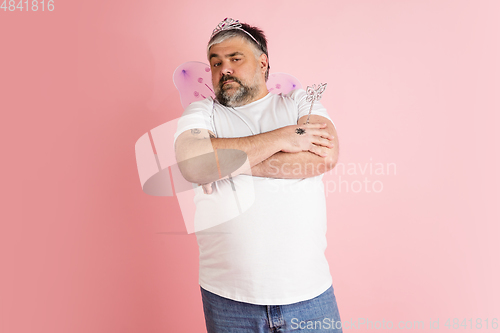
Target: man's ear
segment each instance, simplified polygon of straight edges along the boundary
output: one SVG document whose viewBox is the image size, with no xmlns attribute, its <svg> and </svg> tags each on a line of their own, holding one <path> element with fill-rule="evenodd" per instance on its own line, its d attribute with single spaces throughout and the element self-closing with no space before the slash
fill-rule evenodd
<svg viewBox="0 0 500 333">
<path fill-rule="evenodd" d="M 266 72 L 268 65 L 268 59 L 265 53 L 262 53 L 259 58 L 259 62 L 262 73 L 266 74 L 264 73 Z"/>
</svg>

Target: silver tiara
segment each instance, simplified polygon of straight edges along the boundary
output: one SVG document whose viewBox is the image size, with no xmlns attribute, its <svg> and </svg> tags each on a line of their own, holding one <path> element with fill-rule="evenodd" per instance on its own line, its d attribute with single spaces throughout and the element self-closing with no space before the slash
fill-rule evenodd
<svg viewBox="0 0 500 333">
<path fill-rule="evenodd" d="M 244 32 L 249 36 L 260 46 L 261 46 L 259 42 L 250 33 L 243 29 L 241 24 L 238 20 L 234 20 L 231 18 L 226 18 L 222 21 L 221 21 L 213 31 L 211 35 L 210 40 L 216 35 L 222 31 L 236 29 L 240 30 Z"/>
</svg>

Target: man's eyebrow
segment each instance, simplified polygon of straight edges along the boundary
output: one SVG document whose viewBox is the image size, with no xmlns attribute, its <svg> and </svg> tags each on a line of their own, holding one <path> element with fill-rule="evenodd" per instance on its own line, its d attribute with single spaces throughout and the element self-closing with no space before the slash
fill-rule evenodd
<svg viewBox="0 0 500 333">
<path fill-rule="evenodd" d="M 244 54 L 238 51 L 235 52 L 225 56 L 226 58 L 228 57 L 232 57 L 238 55 L 244 56 Z M 210 60 L 215 57 L 220 57 L 218 56 L 220 55 L 214 53 L 210 54 L 209 60 Z"/>
<path fill-rule="evenodd" d="M 237 51 L 233 53 L 226 56 L 227 57 L 232 57 L 238 55 L 244 56 L 244 54 L 240 52 Z"/>
</svg>

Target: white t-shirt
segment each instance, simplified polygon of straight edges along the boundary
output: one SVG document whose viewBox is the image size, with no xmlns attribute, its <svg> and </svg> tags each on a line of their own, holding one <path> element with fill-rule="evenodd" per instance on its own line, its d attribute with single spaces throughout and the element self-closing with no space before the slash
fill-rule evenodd
<svg viewBox="0 0 500 333">
<path fill-rule="evenodd" d="M 324 254 L 326 247 L 326 206 L 322 175 L 303 179 L 280 179 L 239 175 L 232 179 L 238 191 L 253 182 L 253 204 L 237 216 L 223 223 L 196 233 L 200 253 L 199 262 L 199 283 L 204 289 L 221 296 L 238 301 L 263 305 L 285 305 L 314 298 L 329 288 L 332 282 L 328 263 Z M 228 108 L 209 98 L 193 103 L 187 107 L 179 121 L 174 141 L 182 132 L 195 128 L 209 129 L 219 138 L 243 137 L 266 132 L 289 125 L 296 125 L 299 118 L 308 114 L 310 105 L 307 101 L 304 89 L 297 89 L 286 95 L 268 93 L 264 98 L 240 107 Z M 218 192 L 232 191 L 229 179 L 215 181 L 214 194 L 207 195 L 200 189 L 195 193 L 196 216 L 210 216 L 212 207 L 217 207 Z M 312 113 L 330 119 L 326 110 L 319 102 L 315 102 Z"/>
</svg>

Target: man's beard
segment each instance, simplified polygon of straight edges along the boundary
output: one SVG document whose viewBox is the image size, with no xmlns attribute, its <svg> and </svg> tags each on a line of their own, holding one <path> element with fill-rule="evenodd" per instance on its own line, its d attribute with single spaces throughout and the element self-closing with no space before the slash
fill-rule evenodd
<svg viewBox="0 0 500 333">
<path fill-rule="evenodd" d="M 256 82 L 255 76 L 251 86 L 245 85 L 238 79 L 230 75 L 224 75 L 220 80 L 218 85 L 218 89 L 215 90 L 216 97 L 220 104 L 229 107 L 235 107 L 244 105 L 249 103 L 258 93 L 258 86 Z M 231 80 L 235 82 L 228 84 L 233 85 L 238 84 L 238 86 L 224 89 L 223 84 L 226 80 Z M 235 90 L 232 94 L 228 93 L 228 90 Z"/>
</svg>

